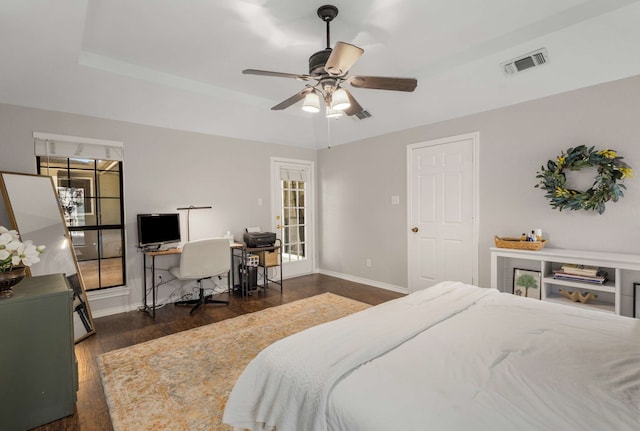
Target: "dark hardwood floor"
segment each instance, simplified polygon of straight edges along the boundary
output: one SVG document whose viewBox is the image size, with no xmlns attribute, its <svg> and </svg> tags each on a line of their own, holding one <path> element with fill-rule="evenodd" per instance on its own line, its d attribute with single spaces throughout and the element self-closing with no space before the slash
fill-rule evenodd
<svg viewBox="0 0 640 431">
<path fill-rule="evenodd" d="M 171 304 L 157 310 L 155 321 L 146 313 L 135 311 L 95 319 L 96 333 L 75 345 L 75 349 L 78 362 L 79 382 L 78 398 L 75 411 L 73 415 L 37 428 L 38 431 L 106 431 L 113 430 L 96 363 L 97 357 L 106 352 L 215 322 L 326 292 L 330 292 L 363 302 L 374 305 L 402 296 L 401 294 L 318 274 L 284 280 L 283 292 L 275 285 L 264 294 L 260 292 L 246 298 L 231 296 L 229 305 L 207 305 L 189 316 L 189 308 L 175 306 Z M 228 295 L 220 295 L 222 299 Z"/>
</svg>

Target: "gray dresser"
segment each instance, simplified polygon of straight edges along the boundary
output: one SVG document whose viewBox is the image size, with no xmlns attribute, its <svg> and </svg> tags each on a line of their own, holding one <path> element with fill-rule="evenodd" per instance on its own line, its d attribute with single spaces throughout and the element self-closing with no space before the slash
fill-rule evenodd
<svg viewBox="0 0 640 431">
<path fill-rule="evenodd" d="M 74 337 L 72 317 L 72 291 L 62 273 L 26 278 L 13 288 L 15 296 L 0 300 L 0 431 L 26 430 L 58 419 L 73 414 L 78 386 L 77 365 L 74 350 Z"/>
</svg>

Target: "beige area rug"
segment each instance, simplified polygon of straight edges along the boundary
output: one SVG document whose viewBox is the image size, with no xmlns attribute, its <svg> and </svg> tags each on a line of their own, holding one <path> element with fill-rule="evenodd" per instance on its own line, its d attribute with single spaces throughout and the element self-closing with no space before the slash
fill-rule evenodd
<svg viewBox="0 0 640 431">
<path fill-rule="evenodd" d="M 225 404 L 233 385 L 248 363 L 263 349 L 277 340 L 310 327 L 346 316 L 369 307 L 367 304 L 329 293 L 319 295 L 237 317 L 103 354 L 97 360 L 114 430 L 118 431 L 165 430 L 169 431 L 226 430 L 232 429 L 221 422 Z"/>
</svg>

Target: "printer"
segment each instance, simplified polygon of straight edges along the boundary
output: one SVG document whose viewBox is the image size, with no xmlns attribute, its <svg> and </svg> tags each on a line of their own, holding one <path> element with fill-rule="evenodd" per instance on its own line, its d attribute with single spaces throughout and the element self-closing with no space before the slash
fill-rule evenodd
<svg viewBox="0 0 640 431">
<path fill-rule="evenodd" d="M 274 245 L 276 240 L 276 234 L 271 232 L 252 232 L 246 231 L 243 236 L 243 239 L 247 247 L 251 248 L 262 247 L 270 247 Z"/>
</svg>

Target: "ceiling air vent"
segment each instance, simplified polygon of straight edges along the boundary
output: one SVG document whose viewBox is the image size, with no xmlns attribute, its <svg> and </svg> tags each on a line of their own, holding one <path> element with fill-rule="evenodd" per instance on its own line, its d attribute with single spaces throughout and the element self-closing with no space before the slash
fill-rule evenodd
<svg viewBox="0 0 640 431">
<path fill-rule="evenodd" d="M 371 117 L 371 114 L 367 111 L 363 109 L 355 114 L 356 117 L 361 120 Z"/>
<path fill-rule="evenodd" d="M 545 48 L 540 49 L 516 58 L 501 64 L 501 66 L 505 74 L 510 75 L 535 67 L 545 64 L 549 61 L 548 55 Z"/>
</svg>

